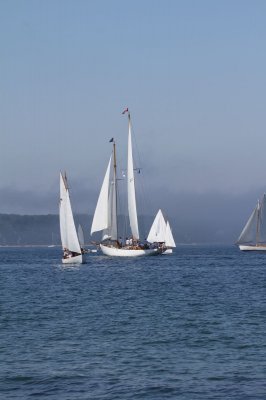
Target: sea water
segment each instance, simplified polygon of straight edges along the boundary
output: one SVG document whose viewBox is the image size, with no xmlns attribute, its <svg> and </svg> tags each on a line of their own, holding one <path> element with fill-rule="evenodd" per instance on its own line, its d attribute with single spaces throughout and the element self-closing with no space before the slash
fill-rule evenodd
<svg viewBox="0 0 266 400">
<path fill-rule="evenodd" d="M 0 398 L 4 400 L 12 399 L 75 400 L 91 399 L 95 400 L 182 399 L 186 400 L 227 399 L 266 399 L 266 345 L 265 341 L 266 325 L 266 254 L 240 252 L 236 247 L 178 246 L 172 255 L 134 259 L 110 258 L 97 254 L 89 254 L 85 265 L 64 267 L 61 263 L 61 252 L 59 248 L 0 248 Z"/>
</svg>

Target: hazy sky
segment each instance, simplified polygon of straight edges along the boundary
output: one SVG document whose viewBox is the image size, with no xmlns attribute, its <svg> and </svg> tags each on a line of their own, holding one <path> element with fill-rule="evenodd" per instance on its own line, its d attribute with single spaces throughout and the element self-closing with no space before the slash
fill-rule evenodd
<svg viewBox="0 0 266 400">
<path fill-rule="evenodd" d="M 0 0 L 0 132 L 1 136 L 0 159 L 0 212 L 57 212 L 58 200 L 59 170 L 67 170 L 76 208 L 81 212 L 92 212 L 111 151 L 109 138 L 116 137 L 118 156 L 123 169 L 125 162 L 127 119 L 120 114 L 126 106 L 131 110 L 134 131 L 140 156 L 140 162 L 154 207 L 168 207 L 171 199 L 173 210 L 175 202 L 193 195 L 207 198 L 209 193 L 223 196 L 241 196 L 252 191 L 258 197 L 266 187 L 266 50 L 266 2 L 257 0 L 208 0 L 136 0 L 129 2 L 122 0 L 44 0 Z"/>
</svg>

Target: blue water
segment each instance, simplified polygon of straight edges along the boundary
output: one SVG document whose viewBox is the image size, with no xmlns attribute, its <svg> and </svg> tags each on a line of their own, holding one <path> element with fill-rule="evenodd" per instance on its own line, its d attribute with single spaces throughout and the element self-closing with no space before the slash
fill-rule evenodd
<svg viewBox="0 0 266 400">
<path fill-rule="evenodd" d="M 58 248 L 34 249 L 0 249 L 0 398 L 6 400 L 11 399 L 76 400 L 91 399 L 95 400 L 182 399 L 186 400 L 215 399 L 266 399 L 266 299 L 266 254 L 242 253 L 235 247 L 182 246 L 177 248 L 174 255 L 136 259 L 113 259 L 98 255 L 89 255 L 87 264 L 77 267 L 63 267 L 60 262 L 61 252 Z"/>
</svg>

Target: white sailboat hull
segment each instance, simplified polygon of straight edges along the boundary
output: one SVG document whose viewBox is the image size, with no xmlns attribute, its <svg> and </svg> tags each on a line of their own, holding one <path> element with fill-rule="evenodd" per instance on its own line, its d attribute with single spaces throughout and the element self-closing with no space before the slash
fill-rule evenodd
<svg viewBox="0 0 266 400">
<path fill-rule="evenodd" d="M 101 244 L 100 243 L 100 247 L 103 253 L 104 254 L 108 256 L 129 257 L 150 256 L 158 255 L 162 253 L 156 249 L 131 249 L 121 248 L 111 247 Z"/>
<path fill-rule="evenodd" d="M 266 251 L 266 245 L 239 245 L 239 249 L 242 251 Z"/>
<path fill-rule="evenodd" d="M 85 262 L 85 258 L 84 255 L 78 255 L 78 256 L 67 258 L 63 258 L 62 261 L 63 264 L 83 264 Z"/>
<path fill-rule="evenodd" d="M 172 254 L 173 253 L 173 249 L 169 248 L 170 249 L 166 249 L 163 253 L 164 254 Z"/>
</svg>

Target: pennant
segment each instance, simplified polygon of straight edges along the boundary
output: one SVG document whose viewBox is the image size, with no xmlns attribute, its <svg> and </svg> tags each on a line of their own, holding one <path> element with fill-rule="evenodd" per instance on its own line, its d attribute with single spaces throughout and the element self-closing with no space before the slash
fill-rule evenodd
<svg viewBox="0 0 266 400">
<path fill-rule="evenodd" d="M 109 141 L 110 143 L 113 142 L 114 142 L 114 138 L 111 138 Z"/>
<path fill-rule="evenodd" d="M 128 108 L 127 108 L 121 113 L 124 114 L 127 112 L 128 112 Z"/>
</svg>

